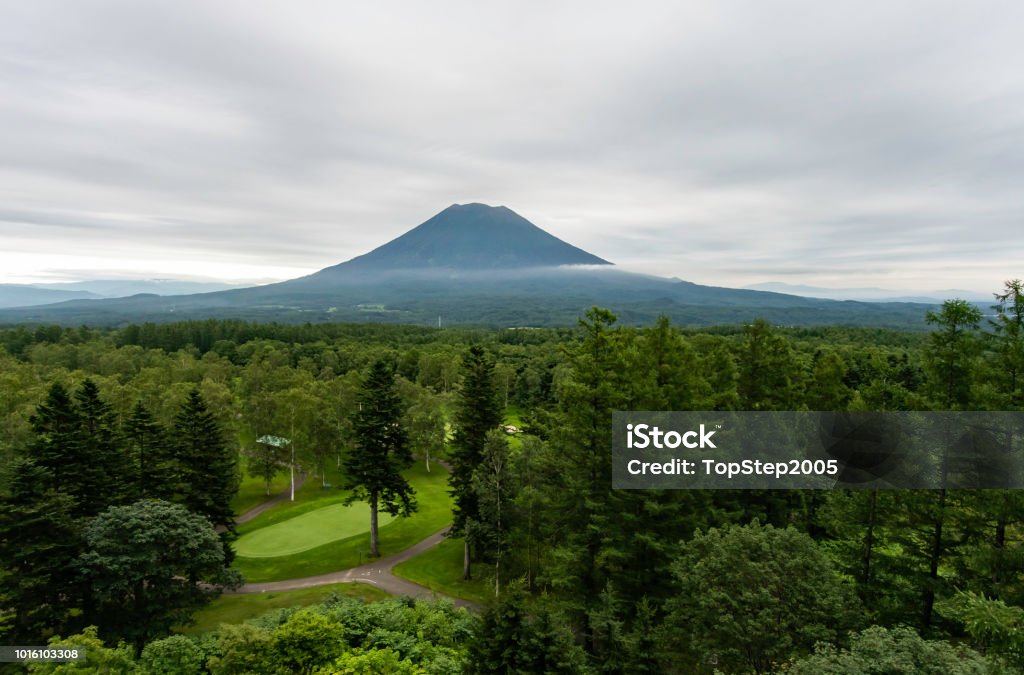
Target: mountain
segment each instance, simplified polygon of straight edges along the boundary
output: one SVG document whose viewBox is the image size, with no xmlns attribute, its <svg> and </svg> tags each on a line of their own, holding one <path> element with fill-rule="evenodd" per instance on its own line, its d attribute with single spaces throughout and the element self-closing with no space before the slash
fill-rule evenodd
<svg viewBox="0 0 1024 675">
<path fill-rule="evenodd" d="M 241 287 L 239 285 L 220 282 L 205 282 L 163 278 L 161 279 L 124 279 L 94 280 L 45 284 L 38 283 L 30 285 L 35 288 L 72 291 L 84 291 L 95 297 L 114 298 L 125 297 L 142 293 L 150 293 L 158 295 L 178 295 L 211 292 Z"/>
<path fill-rule="evenodd" d="M 147 280 L 95 280 L 76 282 L 21 284 L 0 284 L 0 308 L 28 307 L 46 305 L 77 299 L 121 298 L 144 293 L 159 295 L 177 295 L 210 292 L 235 288 L 239 286 L 217 282 L 199 282 L 170 279 L 149 279 Z"/>
<path fill-rule="evenodd" d="M 12 284 L 0 284 L 0 308 L 20 307 L 51 304 L 74 299 L 99 298 L 99 295 L 81 290 L 60 290 L 36 287 L 32 285 Z"/>
<path fill-rule="evenodd" d="M 546 232 L 505 206 L 492 207 L 477 203 L 461 205 L 454 204 L 408 232 L 368 253 L 341 264 L 321 270 L 320 274 L 330 275 L 339 272 L 423 269 L 481 270 L 574 265 L 609 265 L 607 261 L 569 244 Z"/>
<path fill-rule="evenodd" d="M 162 297 L 150 294 L 107 300 L 76 300 L 43 307 L 0 310 L 0 323 L 50 323 L 108 325 L 215 317 L 296 322 L 338 321 L 515 326 L 573 325 L 585 310 L 596 304 L 614 310 L 624 324 L 646 324 L 664 313 L 681 325 L 736 324 L 758 317 L 783 325 L 858 324 L 903 327 L 922 324 L 929 305 L 906 303 L 879 304 L 816 299 L 763 291 L 714 287 L 621 270 L 610 262 L 556 238 L 504 206 L 453 205 L 408 232 L 366 254 L 298 279 L 262 286 L 205 293 Z"/>
</svg>

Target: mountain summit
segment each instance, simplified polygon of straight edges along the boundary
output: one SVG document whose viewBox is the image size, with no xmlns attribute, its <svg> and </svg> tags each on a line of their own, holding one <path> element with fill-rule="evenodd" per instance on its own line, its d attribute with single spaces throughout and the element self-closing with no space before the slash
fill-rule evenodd
<svg viewBox="0 0 1024 675">
<path fill-rule="evenodd" d="M 0 323 L 118 324 L 217 317 L 267 321 L 307 322 L 326 321 L 381 322 L 435 325 L 440 316 L 448 324 L 515 326 L 572 326 L 587 309 L 596 305 L 612 309 L 625 324 L 650 323 L 662 314 L 683 325 L 740 324 L 757 317 L 785 325 L 862 324 L 881 326 L 920 325 L 929 305 L 841 302 L 760 291 L 714 287 L 627 271 L 549 234 L 505 206 L 452 205 L 415 228 L 368 253 L 304 277 L 262 286 L 176 296 L 137 295 L 119 299 L 72 300 L 44 306 L 0 309 Z"/>
<path fill-rule="evenodd" d="M 568 265 L 607 265 L 611 263 L 563 241 L 543 230 L 505 206 L 494 207 L 477 203 L 452 205 L 413 229 L 368 253 L 322 271 L 337 270 L 412 270 L 428 268 L 466 271 L 473 270 L 549 267 Z"/>
</svg>

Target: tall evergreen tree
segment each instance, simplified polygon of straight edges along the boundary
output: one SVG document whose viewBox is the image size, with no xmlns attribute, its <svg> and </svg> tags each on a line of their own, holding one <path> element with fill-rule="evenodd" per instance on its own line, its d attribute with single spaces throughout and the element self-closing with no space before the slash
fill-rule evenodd
<svg viewBox="0 0 1024 675">
<path fill-rule="evenodd" d="M 168 456 L 166 430 L 156 422 L 151 414 L 141 401 L 137 401 L 123 427 L 122 434 L 131 465 L 130 475 L 133 486 L 132 492 L 135 499 L 151 498 L 170 498 L 173 494 L 172 486 L 167 483 L 169 474 L 174 475 Z"/>
<path fill-rule="evenodd" d="M 610 568 L 618 565 L 617 551 L 609 546 L 609 540 L 619 540 L 624 533 L 615 527 L 620 495 L 611 491 L 611 416 L 613 410 L 628 409 L 629 384 L 627 369 L 623 365 L 619 333 L 611 327 L 617 319 L 610 311 L 594 307 L 580 321 L 581 339 L 570 352 L 571 378 L 561 388 L 558 425 L 552 441 L 558 463 L 551 505 L 559 515 L 559 527 L 548 534 L 552 541 L 551 566 L 547 571 L 548 582 L 566 597 L 574 619 L 583 624 L 585 647 L 591 654 L 599 655 L 603 647 L 591 621 L 590 613 L 606 585 Z"/>
<path fill-rule="evenodd" d="M 964 300 L 949 300 L 944 302 L 939 312 L 928 311 L 926 315 L 926 322 L 937 327 L 929 336 L 929 341 L 924 351 L 928 390 L 934 400 L 942 410 L 966 410 L 969 406 L 981 345 L 977 331 L 983 315 L 978 308 Z"/>
<path fill-rule="evenodd" d="M 928 390 L 934 402 L 943 410 L 964 410 L 970 407 L 981 344 L 977 333 L 982 317 L 981 310 L 966 301 L 957 299 L 944 302 L 939 312 L 928 311 L 926 321 L 938 328 L 930 334 L 924 353 Z M 919 495 L 909 494 L 907 499 L 912 520 L 916 516 L 924 525 L 928 535 L 923 550 L 928 572 L 923 583 L 921 621 L 922 628 L 931 627 L 936 596 L 944 584 L 939 572 L 951 547 L 950 522 L 950 493 L 944 488 Z M 942 474 L 944 480 L 947 468 L 943 458 Z"/>
<path fill-rule="evenodd" d="M 400 471 L 409 467 L 413 460 L 405 430 L 402 425 L 403 412 L 401 401 L 396 391 L 393 368 L 387 359 L 379 359 L 373 364 L 360 392 L 359 408 L 354 421 L 355 446 L 346 456 L 344 462 L 345 474 L 343 487 L 353 490 L 346 503 L 361 500 L 370 505 L 370 556 L 379 557 L 378 510 L 382 508 L 389 514 L 407 516 L 417 509 L 413 489 Z"/>
<path fill-rule="evenodd" d="M 38 406 L 30 421 L 35 438 L 29 445 L 28 454 L 39 466 L 48 470 L 50 474 L 51 487 L 58 491 L 73 488 L 78 474 L 86 462 L 82 455 L 78 432 L 79 428 L 78 415 L 69 392 L 61 383 L 55 382 L 51 386 L 43 403 Z"/>
<path fill-rule="evenodd" d="M 473 487 L 473 475 L 482 458 L 488 432 L 496 428 L 503 420 L 494 385 L 494 363 L 480 346 L 470 348 L 463 366 L 463 383 L 458 395 L 454 425 L 455 429 L 451 453 L 452 470 L 449 479 L 453 501 L 454 522 L 451 532 L 465 537 L 463 579 L 471 579 L 471 568 L 472 522 L 480 519 L 478 499 Z"/>
<path fill-rule="evenodd" d="M 4 495 L 0 500 L 0 606 L 14 616 L 2 639 L 11 644 L 40 644 L 43 638 L 67 627 L 71 611 L 80 596 L 73 562 L 78 553 L 80 527 L 73 517 L 75 502 L 68 494 L 54 490 L 52 473 L 32 460 L 20 459 L 8 468 L 9 478 Z"/>
<path fill-rule="evenodd" d="M 238 490 L 239 478 L 236 453 L 225 443 L 221 430 L 198 390 L 194 388 L 189 393 L 175 419 L 171 444 L 179 472 L 178 481 L 181 503 L 191 511 L 205 516 L 216 526 L 223 526 L 231 530 L 234 526 L 234 517 L 231 502 Z"/>
<path fill-rule="evenodd" d="M 76 391 L 75 396 L 79 428 L 78 439 L 84 463 L 72 487 L 72 493 L 76 494 L 82 514 L 90 516 L 95 515 L 110 505 L 122 503 L 127 497 L 132 487 L 128 467 L 128 460 L 123 451 L 114 415 L 110 406 L 101 399 L 98 387 L 91 379 L 86 379 Z"/>
<path fill-rule="evenodd" d="M 794 410 L 798 407 L 801 385 L 801 375 L 799 367 L 794 358 L 788 341 L 773 331 L 769 324 L 762 319 L 758 319 L 744 328 L 744 341 L 740 352 L 738 390 L 741 410 Z"/>
<path fill-rule="evenodd" d="M 997 303 L 993 308 L 996 312 L 996 317 L 990 323 L 993 331 L 996 372 L 1002 408 L 1016 410 L 1024 409 L 1024 283 L 1019 278 L 1005 282 L 1004 291 L 995 295 Z"/>
</svg>

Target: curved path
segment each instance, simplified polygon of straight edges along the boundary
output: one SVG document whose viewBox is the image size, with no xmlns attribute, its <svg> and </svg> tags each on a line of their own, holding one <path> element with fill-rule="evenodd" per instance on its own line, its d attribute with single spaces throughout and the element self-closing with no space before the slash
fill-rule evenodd
<svg viewBox="0 0 1024 675">
<path fill-rule="evenodd" d="M 411 581 L 398 577 L 391 572 L 393 567 L 414 557 L 435 546 L 446 538 L 447 527 L 408 548 L 386 557 L 352 568 L 317 576 L 262 583 L 248 583 L 232 591 L 226 590 L 224 594 L 240 594 L 287 591 L 338 583 L 368 583 L 394 595 L 403 595 L 418 598 L 443 598 L 451 600 L 457 606 L 475 610 L 480 609 L 475 603 L 437 592 Z M 236 520 L 237 524 L 248 522 L 289 497 L 290 487 L 282 493 L 239 516 Z M 301 473 L 296 482 L 296 491 L 300 488 L 306 476 Z M 444 461 L 434 460 L 450 471 L 450 466 Z"/>
<path fill-rule="evenodd" d="M 235 590 L 225 592 L 236 594 L 272 592 L 294 590 L 338 583 L 365 583 L 373 585 L 391 594 L 408 596 L 418 598 L 444 598 L 452 600 L 456 606 L 477 609 L 475 603 L 436 592 L 423 586 L 397 576 L 392 573 L 392 568 L 396 565 L 412 558 L 435 546 L 445 539 L 447 528 L 432 535 L 412 546 L 392 555 L 349 569 L 311 577 L 260 583 L 248 583 Z"/>
<path fill-rule="evenodd" d="M 236 518 L 234 523 L 239 524 L 247 522 L 257 517 L 267 510 L 280 503 L 289 499 L 291 491 L 290 484 L 283 492 L 265 501 Z M 295 491 L 298 492 L 306 479 L 306 473 L 301 473 L 296 477 L 295 484 Z"/>
</svg>

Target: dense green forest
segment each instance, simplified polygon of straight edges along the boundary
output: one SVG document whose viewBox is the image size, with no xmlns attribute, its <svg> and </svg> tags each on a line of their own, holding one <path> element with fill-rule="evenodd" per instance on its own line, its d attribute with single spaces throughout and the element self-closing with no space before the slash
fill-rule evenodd
<svg viewBox="0 0 1024 675">
<path fill-rule="evenodd" d="M 1020 672 L 1024 663 L 1024 494 L 1012 491 L 615 491 L 611 487 L 611 413 L 616 410 L 1020 410 L 1024 402 L 1024 300 L 1020 281 L 1008 282 L 988 313 L 958 300 L 927 314 L 928 332 L 850 327 L 780 328 L 760 320 L 738 326 L 684 331 L 663 318 L 648 327 L 621 326 L 611 312 L 594 307 L 571 329 L 472 330 L 373 325 L 280 325 L 211 320 L 118 328 L 18 327 L 0 331 L 0 455 L 4 469 L 0 521 L 0 626 L 5 644 L 89 645 L 94 672 L 327 673 L 419 672 L 944 673 Z M 239 484 L 252 479 L 266 489 L 299 468 L 327 490 L 337 489 L 395 519 L 424 517 L 408 467 L 433 457 L 447 467 L 458 568 L 438 583 L 456 598 L 460 582 L 486 582 L 486 598 L 470 611 L 410 597 L 370 603 L 341 597 L 197 634 L 176 634 L 219 590 L 237 588 L 247 570 L 235 558 Z M 286 448 L 257 441 L 270 435 L 289 438 Z M 54 664 L 37 664 L 34 672 L 56 672 Z"/>
</svg>

